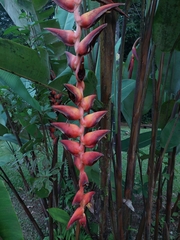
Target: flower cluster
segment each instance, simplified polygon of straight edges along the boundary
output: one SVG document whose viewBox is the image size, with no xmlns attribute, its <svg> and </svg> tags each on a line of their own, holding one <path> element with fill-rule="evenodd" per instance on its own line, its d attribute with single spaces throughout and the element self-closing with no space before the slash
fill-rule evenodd
<svg viewBox="0 0 180 240">
<path fill-rule="evenodd" d="M 90 52 L 94 45 L 97 38 L 101 32 L 107 25 L 103 24 L 93 30 L 83 39 L 81 39 L 82 28 L 87 29 L 93 26 L 105 12 L 122 4 L 118 3 L 110 3 L 80 15 L 79 8 L 82 0 L 53 0 L 57 5 L 69 12 L 73 12 L 76 25 L 76 31 L 49 28 L 45 28 L 65 43 L 65 45 L 74 47 L 75 55 L 69 52 L 66 53 L 68 64 L 75 74 L 77 81 L 76 86 L 69 84 L 64 85 L 68 92 L 70 99 L 75 103 L 76 107 L 63 105 L 53 105 L 53 109 L 63 114 L 68 120 L 79 121 L 79 125 L 71 123 L 57 122 L 52 123 L 52 126 L 58 129 L 66 135 L 66 136 L 72 140 L 60 140 L 65 149 L 69 151 L 73 156 L 75 165 L 79 172 L 79 189 L 73 200 L 73 205 L 78 205 L 67 226 L 68 229 L 75 221 L 79 221 L 80 225 L 85 226 L 86 222 L 85 208 L 91 202 L 92 196 L 96 193 L 93 191 L 85 193 L 84 187 L 88 182 L 88 177 L 85 171 L 85 166 L 92 166 L 103 154 L 96 151 L 85 151 L 86 148 L 94 148 L 98 141 L 106 135 L 110 131 L 105 129 L 97 130 L 89 132 L 85 131 L 86 129 L 94 127 L 106 113 L 106 111 L 100 111 L 92 113 L 89 113 L 95 99 L 97 95 L 92 95 L 84 97 L 83 93 L 85 86 L 84 80 L 85 76 L 84 61 L 84 56 Z"/>
</svg>

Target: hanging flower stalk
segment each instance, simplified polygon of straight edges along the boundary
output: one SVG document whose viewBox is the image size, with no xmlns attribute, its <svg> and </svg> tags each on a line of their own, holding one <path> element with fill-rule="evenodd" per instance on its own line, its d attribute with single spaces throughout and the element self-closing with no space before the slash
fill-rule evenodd
<svg viewBox="0 0 180 240">
<path fill-rule="evenodd" d="M 67 230 L 75 221 L 79 221 L 81 226 L 85 227 L 86 221 L 85 208 L 90 203 L 95 192 L 93 191 L 85 193 L 84 187 L 88 182 L 88 177 L 85 171 L 85 166 L 92 166 L 103 154 L 96 151 L 89 151 L 85 152 L 85 148 L 94 148 L 98 142 L 110 131 L 105 129 L 97 130 L 91 132 L 85 133 L 85 129 L 94 127 L 106 113 L 106 111 L 100 111 L 88 114 L 97 95 L 92 95 L 84 97 L 83 92 L 85 88 L 84 77 L 85 79 L 84 56 L 90 52 L 94 45 L 97 38 L 101 32 L 106 26 L 108 24 L 103 24 L 93 30 L 83 39 L 81 39 L 82 28 L 87 29 L 94 25 L 105 12 L 113 8 L 117 8 L 122 3 L 110 3 L 83 14 L 80 16 L 79 8 L 82 0 L 53 0 L 57 5 L 69 12 L 74 13 L 74 17 L 76 24 L 76 31 L 47 28 L 46 29 L 63 41 L 65 45 L 74 47 L 76 56 L 69 52 L 66 53 L 68 64 L 75 74 L 77 82 L 76 86 L 69 84 L 65 84 L 64 86 L 67 90 L 70 98 L 76 105 L 76 107 L 61 105 L 54 105 L 53 109 L 63 114 L 68 120 L 79 120 L 79 126 L 72 123 L 56 122 L 52 123 L 52 126 L 58 129 L 62 132 L 69 138 L 73 140 L 60 140 L 65 149 L 69 151 L 73 156 L 75 165 L 79 172 L 79 189 L 74 198 L 72 204 L 78 206 L 68 223 Z"/>
</svg>

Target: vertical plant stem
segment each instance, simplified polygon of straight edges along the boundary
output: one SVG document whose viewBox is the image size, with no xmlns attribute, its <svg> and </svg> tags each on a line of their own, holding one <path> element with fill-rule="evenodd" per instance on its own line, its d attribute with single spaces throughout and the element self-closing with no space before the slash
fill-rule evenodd
<svg viewBox="0 0 180 240">
<path fill-rule="evenodd" d="M 116 214 L 116 207 L 114 205 L 112 195 L 112 187 L 110 181 L 109 182 L 109 206 L 110 210 L 111 222 L 112 230 L 112 234 L 114 238 L 114 240 L 117 239 L 117 218 L 115 212 Z"/>
<path fill-rule="evenodd" d="M 49 232 L 49 240 L 54 240 L 54 233 L 53 224 L 53 220 L 51 216 L 49 214 L 49 220 L 48 224 Z M 53 206 L 53 190 L 52 190 L 48 197 L 49 202 L 48 203 L 48 208 L 52 208 Z"/>
<path fill-rule="evenodd" d="M 171 206 L 172 194 L 173 188 L 174 170 L 175 166 L 176 152 L 176 147 L 175 147 L 169 155 L 168 162 L 168 170 L 169 178 L 167 182 L 166 201 L 166 225 L 168 230 L 170 226 L 170 220 L 172 215 L 171 212 Z M 175 103 L 175 104 L 172 111 L 171 118 L 171 119 L 175 117 L 177 113 L 179 108 L 179 104 Z M 179 94 L 177 94 L 176 99 L 177 101 L 179 98 Z"/>
<path fill-rule="evenodd" d="M 158 233 L 159 225 L 160 211 L 162 204 L 162 168 L 160 168 L 159 179 L 158 186 L 158 190 L 156 202 L 156 210 L 155 221 L 154 236 L 154 240 L 158 240 Z"/>
<path fill-rule="evenodd" d="M 136 240 L 142 240 L 142 236 L 144 231 L 145 221 L 145 209 L 142 215 L 138 230 L 136 237 Z"/>
<path fill-rule="evenodd" d="M 178 193 L 178 195 L 173 207 L 172 206 L 171 215 L 172 217 L 172 214 L 176 211 L 177 211 L 179 200 L 180 202 L 180 193 Z"/>
<path fill-rule="evenodd" d="M 116 208 L 117 208 L 116 212 L 117 226 L 116 235 L 116 239 L 120 238 L 121 239 L 123 240 L 124 238 L 123 224 L 122 217 L 122 169 L 122 165 L 121 144 L 121 96 L 122 82 L 123 62 L 124 51 L 125 43 L 125 34 L 126 30 L 127 18 L 125 17 L 124 16 L 121 34 L 121 39 L 120 56 L 121 56 L 119 64 L 119 71 L 118 90 L 117 107 L 118 111 L 117 116 L 117 127 L 116 148 L 116 158 L 115 173 L 116 193 Z M 127 0 L 129 1 L 126 1 L 125 9 L 125 13 L 127 14 L 130 6 L 131 0 Z"/>
<path fill-rule="evenodd" d="M 111 98 L 112 78 L 113 68 L 114 56 L 115 34 L 115 24 L 116 24 L 114 12 L 106 14 L 104 19 L 108 24 L 105 30 L 101 33 L 100 40 L 100 59 L 101 67 L 100 65 L 101 79 L 101 100 L 106 108 L 107 112 L 106 116 L 102 119 L 101 124 L 101 129 L 111 129 Z M 108 211 L 109 201 L 109 196 L 108 185 L 110 174 L 111 145 L 109 139 L 103 139 L 101 143 L 102 149 L 104 156 L 100 161 L 101 175 L 101 188 L 103 192 L 103 205 L 101 214 L 100 233 L 100 240 L 104 240 L 108 239 L 108 234 L 107 229 L 108 231 L 109 219 L 108 221 L 109 215 Z"/>
<path fill-rule="evenodd" d="M 143 191 L 144 191 L 143 180 L 143 175 L 142 166 L 142 162 L 140 158 L 139 153 L 137 157 L 138 157 L 139 170 L 140 174 L 140 178 L 142 190 L 143 200 L 144 206 L 145 208 L 145 199 Z"/>
<path fill-rule="evenodd" d="M 159 73 L 157 85 L 155 84 L 155 98 L 153 102 L 153 106 L 154 106 L 153 110 L 153 114 L 152 119 L 153 119 L 152 126 L 152 131 L 150 149 L 150 155 L 148 163 L 148 197 L 146 203 L 146 214 L 145 233 L 146 239 L 150 239 L 151 220 L 153 196 L 154 188 L 154 163 L 156 147 L 156 143 L 158 124 L 159 114 L 160 104 L 159 106 L 160 100 L 160 94 L 162 78 L 162 72 L 164 60 L 164 54 L 162 54 L 161 59 L 159 71 Z M 155 81 L 153 82 L 156 83 Z"/>
<path fill-rule="evenodd" d="M 80 225 L 78 221 L 76 224 L 76 234 L 75 232 L 76 236 L 75 239 L 78 240 L 79 240 L 80 232 Z"/>
<path fill-rule="evenodd" d="M 176 148 L 173 148 L 173 149 L 172 153 L 169 154 L 168 165 L 168 170 L 169 178 L 167 182 L 167 189 L 166 194 L 167 192 L 166 199 L 167 199 L 166 202 L 166 222 L 168 230 L 170 226 L 171 214 L 171 207 L 172 201 L 171 203 L 172 197 L 173 187 L 174 171 L 176 155 Z"/>
<path fill-rule="evenodd" d="M 168 227 L 166 222 L 164 222 L 163 232 L 162 236 L 163 240 L 170 240 L 169 232 Z"/>
<path fill-rule="evenodd" d="M 136 160 L 136 152 L 137 146 L 140 127 L 142 111 L 144 102 L 147 85 L 148 73 L 147 65 L 149 69 L 149 63 L 150 43 L 152 28 L 152 23 L 157 1 L 155 0 L 151 1 L 151 5 L 147 14 L 145 21 L 142 25 L 143 28 L 141 37 L 140 46 L 139 62 L 138 67 L 138 71 L 135 90 L 135 94 L 133 110 L 130 141 L 128 152 L 127 167 L 126 175 L 125 192 L 125 199 L 132 199 L 132 191 L 134 183 L 135 170 Z M 127 231 L 130 219 L 129 214 L 130 216 L 130 210 L 126 206 L 125 219 L 125 227 Z M 142 7 L 142 12 L 145 13 L 145 3 L 143 0 Z M 128 233 L 125 238 L 128 239 Z"/>
</svg>

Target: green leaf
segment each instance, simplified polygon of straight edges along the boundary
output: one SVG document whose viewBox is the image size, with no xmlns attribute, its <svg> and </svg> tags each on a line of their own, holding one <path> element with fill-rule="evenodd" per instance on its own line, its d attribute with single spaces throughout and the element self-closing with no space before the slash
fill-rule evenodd
<svg viewBox="0 0 180 240">
<path fill-rule="evenodd" d="M 180 80 L 179 69 L 180 55 L 180 51 L 178 51 L 174 50 L 172 54 L 171 60 L 169 64 L 169 60 L 171 53 L 166 53 L 164 59 L 163 64 L 162 75 L 162 79 L 164 79 L 167 77 L 165 84 L 165 94 L 167 94 L 167 99 L 171 98 L 172 93 L 174 95 L 176 95 L 177 94 L 179 89 L 180 89 Z M 155 53 L 155 59 L 158 69 L 159 69 L 158 63 L 160 63 L 161 55 L 162 54 L 160 50 L 158 48 Z"/>
<path fill-rule="evenodd" d="M 48 211 L 51 217 L 55 220 L 61 223 L 62 224 L 63 224 L 67 225 L 70 218 L 70 217 L 67 213 L 67 212 L 61 209 L 57 208 L 51 208 L 49 209 L 48 210 Z"/>
<path fill-rule="evenodd" d="M 167 151 L 171 151 L 174 147 L 177 147 L 180 143 L 180 120 L 176 118 L 169 120 L 164 129 L 162 130 L 160 138 L 160 144 L 162 148 L 166 148 L 165 147 L 168 142 Z"/>
<path fill-rule="evenodd" d="M 56 17 L 59 22 L 60 26 L 61 29 L 68 30 L 72 30 L 74 25 L 74 14 L 72 13 L 70 13 L 59 7 L 57 7 L 57 10 L 55 14 L 55 19 Z"/>
<path fill-rule="evenodd" d="M 41 48 L 38 48 L 38 50 L 33 50 L 30 48 L 6 39 L 0 39 L 0 54 L 1 58 L 0 65 L 0 69 L 2 69 L 12 73 L 18 76 L 31 80 L 35 82 L 36 81 L 45 84 L 47 84 L 50 75 L 49 62 L 48 55 L 46 50 Z"/>
<path fill-rule="evenodd" d="M 2 167 L 11 161 L 13 156 L 11 151 L 7 148 L 6 143 L 0 142 L 0 147 L 1 151 L 0 158 L 0 167 Z"/>
<path fill-rule="evenodd" d="M 36 195 L 40 198 L 47 198 L 49 196 L 49 192 L 48 189 L 47 189 L 44 187 L 42 187 L 42 188 L 38 190 L 39 189 L 35 189 L 35 191 L 34 191 Z"/>
<path fill-rule="evenodd" d="M 127 122 L 129 126 L 131 126 L 132 116 L 133 107 L 134 101 L 134 93 L 135 89 L 131 89 L 133 90 L 126 96 L 122 102 L 122 111 L 123 115 Z M 143 111 L 142 114 L 145 114 L 151 109 L 152 105 L 152 94 L 153 90 L 152 83 L 151 79 L 149 79 L 145 100 L 143 107 Z M 132 86 L 131 86 L 132 88 L 134 87 Z"/>
<path fill-rule="evenodd" d="M 19 145 L 19 144 L 16 137 L 12 134 L 5 134 L 2 136 L 0 136 L 0 140 L 5 141 L 11 142 L 16 144 Z M 28 141 L 22 138 L 20 138 L 21 142 L 24 144 Z"/>
<path fill-rule="evenodd" d="M 37 12 L 37 10 L 41 10 L 48 2 L 48 0 L 32 0 L 33 5 L 36 10 Z"/>
<path fill-rule="evenodd" d="M 36 148 L 37 144 L 43 143 L 41 142 L 43 141 L 39 138 L 35 139 L 32 139 L 28 141 L 24 144 L 23 145 L 20 149 L 19 151 L 23 153 L 23 154 L 33 150 Z"/>
<path fill-rule="evenodd" d="M 34 108 L 39 111 L 41 110 L 39 103 L 33 98 L 31 96 L 27 90 L 19 77 L 15 75 L 5 71 L 1 70 L 0 71 L 0 84 L 7 85 L 12 89 L 14 93 L 19 95 L 20 97 Z"/>
<path fill-rule="evenodd" d="M 36 124 L 30 124 L 32 125 L 28 125 L 26 128 L 27 132 L 33 137 L 36 139 L 42 139 L 43 137 L 42 133 L 41 133 Z"/>
<path fill-rule="evenodd" d="M 122 82 L 122 95 L 121 102 L 124 101 L 125 98 L 134 90 L 136 81 L 132 79 L 123 79 Z"/>
<path fill-rule="evenodd" d="M 149 145 L 150 145 L 151 140 L 151 136 L 152 132 L 151 131 L 147 131 L 149 132 L 140 133 L 139 137 L 138 146 L 139 149 L 143 148 Z M 127 152 L 129 147 L 130 139 L 131 138 L 126 138 L 128 139 L 122 140 L 121 145 L 122 143 L 122 148 L 121 150 L 125 152 Z M 157 134 L 157 139 L 159 139 L 160 133 L 160 131 L 158 131 Z"/>
<path fill-rule="evenodd" d="M 154 19 L 153 26 L 153 39 L 158 48 L 162 51 L 171 51 L 175 46 L 175 44 L 179 36 L 180 30 L 180 24 L 177 24 L 177 19 L 180 19 L 180 1 L 174 0 L 168 1 L 170 0 L 160 0 L 158 6 Z"/>
<path fill-rule="evenodd" d="M 0 105 L 0 124 L 4 125 L 5 127 L 7 122 L 7 117 L 1 104 Z"/>
<path fill-rule="evenodd" d="M 13 240 L 11 239 L 18 240 L 23 240 L 23 238 L 22 231 L 13 207 L 8 193 L 2 180 L 0 180 L 0 237 L 5 240 Z"/>
<path fill-rule="evenodd" d="M 84 79 L 85 85 L 84 96 L 87 96 L 91 94 L 95 94 L 96 92 L 97 83 L 97 79 L 93 71 L 88 70 L 87 75 L 86 73 L 85 81 Z"/>
<path fill-rule="evenodd" d="M 50 82 L 49 86 L 54 88 L 61 92 L 62 92 L 63 88 L 64 90 L 64 85 L 66 82 L 67 84 L 73 74 L 70 68 L 68 67 L 59 75 L 51 82 Z"/>
<path fill-rule="evenodd" d="M 175 103 L 175 100 L 170 100 L 168 101 L 167 101 L 162 104 L 159 118 L 159 128 L 163 129 L 167 123 L 171 115 L 173 107 Z"/>
<path fill-rule="evenodd" d="M 8 131 L 8 130 L 4 125 L 0 124 L 0 134 L 1 136 L 7 133 Z"/>
</svg>

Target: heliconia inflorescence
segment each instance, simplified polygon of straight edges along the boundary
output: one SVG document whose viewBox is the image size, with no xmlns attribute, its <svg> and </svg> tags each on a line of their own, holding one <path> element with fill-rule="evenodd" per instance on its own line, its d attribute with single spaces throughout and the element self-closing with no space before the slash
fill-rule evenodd
<svg viewBox="0 0 180 240">
<path fill-rule="evenodd" d="M 72 123 L 56 122 L 52 123 L 52 127 L 59 129 L 63 133 L 72 140 L 61 140 L 62 146 L 74 156 L 74 163 L 79 172 L 79 189 L 74 198 L 72 204 L 78 206 L 68 223 L 67 230 L 74 222 L 79 221 L 80 225 L 84 227 L 86 226 L 86 220 L 85 209 L 87 205 L 91 203 L 92 198 L 95 193 L 94 191 L 85 193 L 84 188 L 87 183 L 88 185 L 88 177 L 85 171 L 85 166 L 91 166 L 98 161 L 99 158 L 103 156 L 102 152 L 90 151 L 85 152 L 85 148 L 94 148 L 97 143 L 109 132 L 109 130 L 103 129 L 85 133 L 85 129 L 94 127 L 106 113 L 106 111 L 100 111 L 92 113 L 89 113 L 95 99 L 96 95 L 92 95 L 84 97 L 83 92 L 85 88 L 84 77 L 85 79 L 84 56 L 90 52 L 94 45 L 97 38 L 101 32 L 105 28 L 107 24 L 103 24 L 91 31 L 88 35 L 81 39 L 82 28 L 86 29 L 92 27 L 105 12 L 106 12 L 123 4 L 121 3 L 111 3 L 97 8 L 81 15 L 80 14 L 79 8 L 81 4 L 81 0 L 53 0 L 60 7 L 69 12 L 74 13 L 74 17 L 76 25 L 76 31 L 56 29 L 54 28 L 45 28 L 60 39 L 65 45 L 74 47 L 75 55 L 69 52 L 65 51 L 67 58 L 68 64 L 75 74 L 77 81 L 76 86 L 69 84 L 65 84 L 64 86 L 68 91 L 70 99 L 75 103 L 76 107 L 61 105 L 54 105 L 52 106 L 54 110 L 61 113 L 69 120 L 79 120 L 79 126 Z"/>
</svg>

